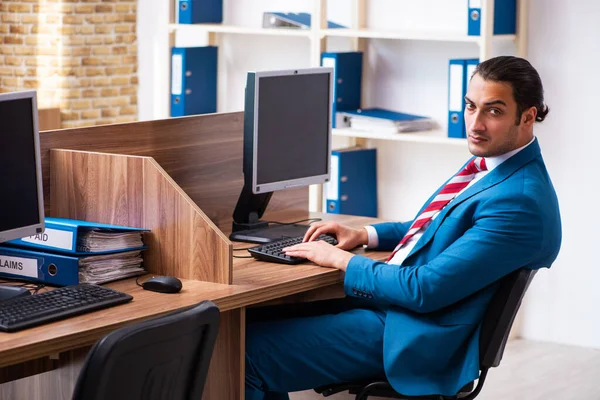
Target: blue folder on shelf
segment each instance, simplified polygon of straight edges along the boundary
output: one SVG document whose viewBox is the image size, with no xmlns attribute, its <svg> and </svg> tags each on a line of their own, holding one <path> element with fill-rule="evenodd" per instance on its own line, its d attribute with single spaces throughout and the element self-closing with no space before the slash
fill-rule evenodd
<svg viewBox="0 0 600 400">
<path fill-rule="evenodd" d="M 294 13 L 272 12 L 265 12 L 263 15 L 263 28 L 282 28 L 305 29 L 310 29 L 311 25 L 311 14 L 307 13 Z M 348 27 L 328 21 L 328 28 L 332 29 L 335 28 L 346 28 Z"/>
<path fill-rule="evenodd" d="M 356 147 L 332 151 L 331 158 L 331 179 L 325 186 L 325 201 L 327 213 L 377 217 L 377 164 L 376 149 L 365 149 Z"/>
<path fill-rule="evenodd" d="M 344 111 L 340 112 L 349 123 L 349 126 L 353 129 L 368 131 L 374 131 L 388 133 L 411 132 L 429 130 L 436 127 L 435 121 L 428 117 L 400 112 L 379 108 L 366 108 L 362 109 Z"/>
<path fill-rule="evenodd" d="M 506 34 L 516 34 L 516 0 L 494 0 L 494 25 L 493 34 L 495 35 Z M 468 35 L 475 36 L 479 36 L 481 31 L 481 6 L 482 0 L 468 0 Z"/>
<path fill-rule="evenodd" d="M 218 49 L 215 45 L 206 47 L 172 48 L 171 79 L 171 117 L 175 117 L 199 114 L 212 113 L 217 112 L 217 59 Z"/>
<path fill-rule="evenodd" d="M 465 102 L 464 98 L 468 88 L 468 84 L 473 73 L 479 61 L 478 59 L 449 59 L 448 108 L 448 137 L 453 138 L 466 138 L 466 129 L 464 119 Z"/>
<path fill-rule="evenodd" d="M 131 276 L 139 275 L 145 273 L 141 266 L 142 260 L 139 250 L 100 255 L 94 255 L 78 256 L 28 250 L 4 246 L 0 246 L 0 277 L 4 277 L 21 280 L 39 282 L 53 286 L 61 286 L 74 285 L 80 283 L 104 283 Z M 102 265 L 107 259 L 111 259 L 113 274 L 105 274 L 97 279 L 90 275 L 86 275 L 86 270 L 98 266 L 106 268 Z"/>
<path fill-rule="evenodd" d="M 176 0 L 177 7 L 175 20 L 179 24 L 210 23 L 222 23 L 223 17 L 223 4 L 222 0 Z"/>
<path fill-rule="evenodd" d="M 468 85 L 478 64 L 479 64 L 479 59 L 466 59 L 465 62 L 466 69 L 465 70 L 466 74 L 465 85 L 465 95 L 468 88 Z"/>
<path fill-rule="evenodd" d="M 147 229 L 97 223 L 85 221 L 50 217 L 45 217 L 45 229 L 43 233 L 6 242 L 3 244 L 27 249 L 77 255 L 104 254 L 130 250 L 145 249 L 141 236 L 142 232 L 147 232 Z M 107 249 L 101 250 L 88 247 L 86 241 L 95 241 Z"/>
<path fill-rule="evenodd" d="M 326 52 L 321 55 L 321 65 L 325 67 L 332 67 L 334 70 L 333 76 L 334 82 L 332 109 L 332 127 L 335 128 L 343 125 L 341 120 L 337 119 L 337 113 L 341 111 L 359 109 L 361 104 L 361 90 L 362 74 L 363 52 L 340 52 L 336 53 Z"/>
</svg>

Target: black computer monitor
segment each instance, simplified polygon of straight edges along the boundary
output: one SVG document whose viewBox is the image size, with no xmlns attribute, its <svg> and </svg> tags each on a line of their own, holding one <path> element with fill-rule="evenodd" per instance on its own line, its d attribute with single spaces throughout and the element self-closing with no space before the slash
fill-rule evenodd
<svg viewBox="0 0 600 400">
<path fill-rule="evenodd" d="M 43 232 L 44 226 L 44 211 L 38 127 L 38 113 L 35 91 L 0 94 L 0 242 L 37 234 Z"/>
<path fill-rule="evenodd" d="M 330 170 L 333 76 L 333 68 L 310 68 L 283 71 L 249 72 L 247 78 L 244 119 L 244 148 L 243 161 L 244 185 L 234 212 L 231 239 L 256 243 L 264 243 L 287 237 L 304 235 L 307 225 L 270 225 L 260 220 L 274 191 L 290 188 L 324 183 L 329 180 Z"/>
</svg>

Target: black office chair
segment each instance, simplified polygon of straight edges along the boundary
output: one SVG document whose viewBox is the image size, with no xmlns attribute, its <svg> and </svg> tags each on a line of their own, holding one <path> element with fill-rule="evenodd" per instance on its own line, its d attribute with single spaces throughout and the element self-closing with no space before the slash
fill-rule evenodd
<svg viewBox="0 0 600 400">
<path fill-rule="evenodd" d="M 477 386 L 473 389 L 473 382 L 469 383 L 453 396 L 432 395 L 424 396 L 406 396 L 396 392 L 386 379 L 373 379 L 359 382 L 341 383 L 319 387 L 314 390 L 326 397 L 336 393 L 348 390 L 352 394 L 356 394 L 355 400 L 367 400 L 369 396 L 411 400 L 450 400 L 454 399 L 473 400 L 480 392 L 486 379 L 488 368 L 497 367 L 500 363 L 510 331 L 521 302 L 530 283 L 537 271 L 523 268 L 512 273 L 503 279 L 498 290 L 492 299 L 484 316 L 479 345 L 480 353 L 480 376 L 477 382 Z"/>
<path fill-rule="evenodd" d="M 98 341 L 90 351 L 78 378 L 72 400 L 182 400 L 201 399 L 208 370 L 218 330 L 220 313 L 216 305 L 209 301 L 204 301 L 194 307 L 118 329 Z"/>
</svg>

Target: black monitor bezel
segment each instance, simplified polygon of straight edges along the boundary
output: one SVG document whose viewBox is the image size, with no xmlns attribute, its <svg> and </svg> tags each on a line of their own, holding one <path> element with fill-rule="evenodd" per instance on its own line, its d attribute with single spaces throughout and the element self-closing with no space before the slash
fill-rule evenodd
<svg viewBox="0 0 600 400">
<path fill-rule="evenodd" d="M 33 128 L 34 142 L 35 150 L 34 148 L 36 167 L 36 177 L 38 201 L 38 223 L 26 226 L 0 231 L 0 243 L 6 241 L 34 235 L 43 231 L 45 214 L 44 207 L 42 177 L 39 130 L 37 99 L 36 91 L 23 91 L 17 92 L 0 94 L 0 103 L 4 102 L 17 100 L 30 99 L 31 103 Z"/>
</svg>

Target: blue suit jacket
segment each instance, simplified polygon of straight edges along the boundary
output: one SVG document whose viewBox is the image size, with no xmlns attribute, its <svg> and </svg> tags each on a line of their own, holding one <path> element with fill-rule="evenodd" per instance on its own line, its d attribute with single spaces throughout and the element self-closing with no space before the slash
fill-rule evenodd
<svg viewBox="0 0 600 400">
<path fill-rule="evenodd" d="M 479 328 L 484 313 L 500 278 L 521 267 L 536 269 L 550 266 L 557 256 L 561 240 L 561 225 L 557 198 L 543 161 L 537 140 L 501 164 L 458 196 L 446 206 L 426 230 L 401 266 L 388 264 L 357 255 L 352 258 L 347 268 L 344 284 L 346 295 L 370 299 L 388 307 L 384 337 L 384 364 L 387 377 L 396 390 L 406 395 L 435 394 L 454 395 L 463 385 L 479 377 Z M 413 221 L 403 223 L 385 223 L 375 225 L 379 239 L 379 248 L 393 250 Z"/>
</svg>

